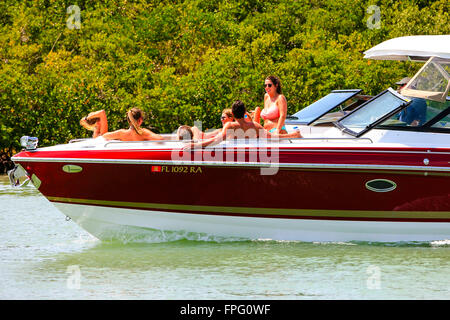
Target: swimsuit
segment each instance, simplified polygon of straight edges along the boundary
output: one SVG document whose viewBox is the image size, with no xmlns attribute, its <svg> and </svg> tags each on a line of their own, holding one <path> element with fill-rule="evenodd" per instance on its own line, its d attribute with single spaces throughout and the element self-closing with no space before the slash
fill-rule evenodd
<svg viewBox="0 0 450 320">
<path fill-rule="evenodd" d="M 267 109 L 263 109 L 261 113 L 261 117 L 265 120 L 274 120 L 280 117 L 279 109 L 275 102 L 273 102 L 269 105 L 271 106 Z"/>
<path fill-rule="evenodd" d="M 270 107 L 267 109 L 263 109 L 263 111 L 261 113 L 261 117 L 265 120 L 275 120 L 279 118 L 280 116 L 280 114 L 278 106 L 276 104 L 276 100 L 275 102 L 271 102 Z M 277 128 L 275 127 L 268 131 L 271 133 L 275 132 Z M 284 130 L 287 131 L 285 126 L 283 125 L 282 129 L 280 130 Z"/>
<path fill-rule="evenodd" d="M 273 133 L 277 130 L 276 126 L 274 129 L 273 127 L 270 131 L 269 129 L 269 133 Z M 281 130 L 285 130 L 287 133 L 287 130 L 284 124 L 282 128 L 281 129 Z"/>
</svg>

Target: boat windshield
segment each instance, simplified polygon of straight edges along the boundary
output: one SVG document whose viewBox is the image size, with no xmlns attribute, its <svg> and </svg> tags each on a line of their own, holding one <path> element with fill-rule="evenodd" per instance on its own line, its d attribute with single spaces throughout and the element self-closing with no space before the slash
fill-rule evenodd
<svg viewBox="0 0 450 320">
<path fill-rule="evenodd" d="M 450 60 L 446 59 L 442 59 L 435 57 L 431 57 L 428 61 L 401 91 L 401 94 L 405 96 L 421 98 L 441 102 L 445 102 L 450 89 Z"/>
<path fill-rule="evenodd" d="M 438 119 L 435 120 L 433 124 L 430 124 L 430 127 L 434 129 L 439 129 L 439 131 L 444 130 L 447 132 L 450 132 L 450 100 L 447 100 L 446 103 L 447 110 L 446 115 L 444 115 Z"/>
<path fill-rule="evenodd" d="M 289 124 L 304 124 L 309 125 L 330 111 L 341 105 L 362 91 L 361 89 L 352 89 L 348 90 L 334 90 L 330 93 L 303 109 L 293 115 L 288 117 L 285 121 Z"/>
<path fill-rule="evenodd" d="M 395 114 L 380 124 L 375 128 L 388 129 L 408 130 L 421 131 L 444 132 L 450 132 L 450 98 L 449 96 L 445 102 L 440 102 L 418 98 L 412 98 L 412 101 L 410 105 L 401 111 Z"/>
<path fill-rule="evenodd" d="M 411 102 L 411 100 L 400 95 L 391 88 L 387 89 L 372 99 L 363 104 L 340 120 L 334 123 L 334 124 L 345 132 L 357 137 L 361 136 L 366 132 L 398 112 Z"/>
</svg>

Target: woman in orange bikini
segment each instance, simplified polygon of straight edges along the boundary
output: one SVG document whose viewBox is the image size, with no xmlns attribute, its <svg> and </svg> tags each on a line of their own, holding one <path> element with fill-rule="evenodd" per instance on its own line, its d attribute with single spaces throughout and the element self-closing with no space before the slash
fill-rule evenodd
<svg viewBox="0 0 450 320">
<path fill-rule="evenodd" d="M 270 133 L 283 134 L 287 133 L 285 125 L 284 126 L 287 113 L 287 101 L 284 95 L 281 94 L 281 85 L 280 80 L 274 76 L 270 76 L 266 78 L 264 86 L 266 93 L 264 97 L 264 107 L 262 111 L 258 106 L 255 110 L 254 117 L 254 122 L 260 123 L 260 118 L 264 119 L 264 129 L 268 130 Z"/>
</svg>

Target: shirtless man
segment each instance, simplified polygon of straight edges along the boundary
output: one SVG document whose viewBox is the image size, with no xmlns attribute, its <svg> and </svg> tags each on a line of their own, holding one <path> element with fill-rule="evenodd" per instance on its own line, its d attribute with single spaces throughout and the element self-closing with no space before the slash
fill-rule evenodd
<svg viewBox="0 0 450 320">
<path fill-rule="evenodd" d="M 217 144 L 228 138 L 269 138 L 300 138 L 302 137 L 299 131 L 287 134 L 278 134 L 270 133 L 262 127 L 259 123 L 246 121 L 244 117 L 246 113 L 245 105 L 240 101 L 238 100 L 233 103 L 232 111 L 235 121 L 226 123 L 221 132 L 214 137 L 196 143 L 192 142 L 186 145 L 183 149 L 187 150 L 198 147 L 205 147 L 209 145 Z"/>
</svg>

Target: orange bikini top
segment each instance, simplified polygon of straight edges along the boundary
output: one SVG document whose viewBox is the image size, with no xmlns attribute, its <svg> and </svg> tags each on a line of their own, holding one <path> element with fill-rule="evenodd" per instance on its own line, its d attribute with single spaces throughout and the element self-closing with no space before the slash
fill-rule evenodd
<svg viewBox="0 0 450 320">
<path fill-rule="evenodd" d="M 267 109 L 263 109 L 261 113 L 261 117 L 265 120 L 274 120 L 279 118 L 280 116 L 280 114 L 278 106 L 277 107 L 276 102 L 272 102 L 269 108 Z"/>
</svg>

